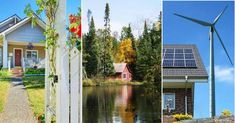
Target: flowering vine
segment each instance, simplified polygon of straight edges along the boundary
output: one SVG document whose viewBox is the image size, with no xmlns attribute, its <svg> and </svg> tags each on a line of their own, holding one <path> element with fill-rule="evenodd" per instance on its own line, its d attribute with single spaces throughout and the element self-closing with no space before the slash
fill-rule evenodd
<svg viewBox="0 0 235 123">
<path fill-rule="evenodd" d="M 78 14 L 71 14 L 69 17 L 69 25 L 68 29 L 70 33 L 69 36 L 68 41 L 66 43 L 69 48 L 71 48 L 76 47 L 80 52 L 81 48 L 81 36 L 82 30 L 81 25 L 82 27 L 81 23 L 81 19 L 80 8 Z"/>
</svg>

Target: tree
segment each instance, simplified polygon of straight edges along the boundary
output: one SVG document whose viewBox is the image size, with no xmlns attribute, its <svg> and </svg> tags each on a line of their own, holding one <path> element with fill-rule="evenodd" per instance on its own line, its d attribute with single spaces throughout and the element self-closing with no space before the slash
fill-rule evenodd
<svg viewBox="0 0 235 123">
<path fill-rule="evenodd" d="M 102 57 L 102 61 L 103 71 L 102 71 L 104 78 L 107 76 L 112 75 L 114 72 L 113 59 L 112 54 L 112 50 L 113 44 L 112 46 L 112 41 L 110 33 L 111 32 L 110 29 L 110 20 L 109 16 L 110 12 L 109 4 L 107 2 L 106 4 L 105 9 L 104 24 L 105 22 L 104 27 L 105 27 L 104 31 L 104 35 L 103 44 L 104 47 L 102 51 L 103 56 Z"/>
<path fill-rule="evenodd" d="M 138 46 L 137 56 L 136 67 L 136 76 L 138 80 L 143 80 L 145 75 L 147 74 L 147 70 L 149 66 L 149 61 L 150 61 L 149 57 L 151 53 L 150 51 L 151 43 L 149 34 L 149 30 L 146 22 L 145 20 L 144 26 L 144 30 L 142 35 L 139 40 L 140 40 Z"/>
<path fill-rule="evenodd" d="M 127 63 L 129 64 L 134 62 L 135 60 L 135 58 L 136 54 L 132 46 L 132 40 L 129 38 L 122 40 L 120 44 L 119 45 L 118 51 L 116 55 L 116 62 L 122 62 Z"/>
<path fill-rule="evenodd" d="M 94 21 L 93 17 L 91 17 L 91 21 L 89 25 L 89 31 L 86 36 L 85 41 L 85 51 L 87 55 L 86 60 L 85 69 L 88 77 L 95 76 L 96 76 L 99 71 L 99 68 L 98 67 L 100 63 L 100 61 L 99 56 L 100 58 L 99 51 L 99 47 L 96 37 L 96 33 Z"/>
</svg>

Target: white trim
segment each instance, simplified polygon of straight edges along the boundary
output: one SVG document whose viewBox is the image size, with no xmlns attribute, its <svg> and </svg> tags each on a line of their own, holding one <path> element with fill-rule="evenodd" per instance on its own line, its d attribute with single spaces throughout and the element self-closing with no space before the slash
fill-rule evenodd
<svg viewBox="0 0 235 123">
<path fill-rule="evenodd" d="M 19 45 L 24 45 L 24 46 L 29 44 L 30 43 L 34 44 L 32 45 L 35 46 L 45 46 L 45 43 L 35 43 L 31 42 L 19 41 L 15 42 L 17 41 L 8 41 L 8 44 Z"/>
<path fill-rule="evenodd" d="M 29 17 L 21 21 L 13 26 L 2 32 L 0 34 L 6 34 L 4 35 L 8 34 L 13 31 L 25 24 L 31 20 L 33 19 L 31 18 L 29 18 Z M 38 25 L 44 29 L 44 31 L 46 27 L 45 23 L 44 23 L 37 17 L 36 16 L 37 21 L 36 21 Z"/>
<path fill-rule="evenodd" d="M 22 66 L 23 54 L 23 48 L 13 48 L 13 65 L 15 68 L 15 51 L 16 49 L 20 49 L 21 51 L 21 68 Z"/>
<path fill-rule="evenodd" d="M 25 58 L 27 58 L 27 51 L 36 51 L 37 53 L 37 61 L 38 59 L 38 54 L 39 56 L 38 51 L 39 50 L 27 50 L 26 48 L 25 54 Z"/>
<path fill-rule="evenodd" d="M 162 108 L 165 110 L 166 110 L 165 106 L 165 102 L 164 101 L 165 101 L 164 97 L 166 94 L 171 95 L 173 95 L 174 96 L 173 100 L 174 98 L 174 103 L 173 108 L 168 108 L 171 110 L 175 110 L 175 105 L 176 101 L 175 98 L 175 93 L 163 93 L 163 106 Z"/>
<path fill-rule="evenodd" d="M 22 19 L 20 18 L 16 15 L 13 15 L 13 16 L 4 21 L 0 23 L 0 25 L 3 25 L 7 22 L 14 18 L 16 21 L 16 17 L 19 21 L 20 20 Z"/>
<path fill-rule="evenodd" d="M 199 83 L 207 83 L 208 81 L 208 79 L 190 79 L 186 82 Z M 185 82 L 185 79 L 163 79 L 162 82 L 170 82 L 168 83 L 173 82 Z"/>
</svg>

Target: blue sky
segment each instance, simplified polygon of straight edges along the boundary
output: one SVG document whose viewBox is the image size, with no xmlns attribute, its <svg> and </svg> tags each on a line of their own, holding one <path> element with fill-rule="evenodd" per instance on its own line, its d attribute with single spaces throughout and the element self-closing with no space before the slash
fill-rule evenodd
<svg viewBox="0 0 235 123">
<path fill-rule="evenodd" d="M 34 10 L 38 9 L 37 8 L 35 0 L 21 0 L 20 2 L 17 0 L 4 0 L 6 1 L 2 1 L 0 7 L 1 14 L 0 19 L 0 21 L 5 19 L 11 16 L 12 15 L 16 14 L 20 17 L 23 18 L 27 16 L 24 13 L 25 6 L 29 3 Z M 78 8 L 81 4 L 80 0 L 68 0 L 66 4 L 67 4 L 67 15 L 68 15 L 72 13 L 77 13 L 78 9 Z M 41 15 L 41 19 L 42 17 L 44 21 L 45 20 L 45 16 L 43 15 Z"/>
<path fill-rule="evenodd" d="M 102 28 L 104 24 L 103 17 L 104 19 L 104 14 L 105 6 L 106 2 L 108 2 L 110 7 L 111 30 L 119 32 L 119 36 L 120 34 L 121 29 L 123 26 L 127 26 L 130 22 L 132 27 L 134 35 L 136 36 L 138 35 L 138 31 L 142 33 L 142 29 L 144 24 L 144 20 L 148 20 L 149 22 L 156 21 L 159 15 L 161 8 L 161 1 L 159 0 L 150 0 L 146 1 L 140 0 L 101 0 L 97 1 L 93 0 L 85 0 L 82 2 L 83 10 L 83 33 L 87 32 L 88 28 L 87 17 L 87 13 L 88 9 L 90 9 L 94 18 L 96 28 Z"/>
<path fill-rule="evenodd" d="M 209 28 L 199 25 L 187 20 L 178 17 L 173 14 L 176 13 L 207 21 L 212 22 L 219 13 L 223 10 L 226 5 L 228 5 L 228 8 L 218 22 L 217 21 L 216 27 L 232 59 L 234 59 L 234 24 L 234 2 L 198 2 L 176 1 L 164 1 L 163 6 L 163 44 L 196 44 L 198 48 L 206 68 L 209 70 Z M 230 63 L 218 39 L 215 34 L 215 59 L 216 93 L 216 114 L 220 116 L 221 110 L 228 109 L 234 113 L 234 82 L 233 80 L 234 76 L 233 71 L 233 67 Z M 196 84 L 195 93 L 195 99 L 194 114 L 196 118 L 209 116 L 209 83 L 202 83 Z"/>
</svg>

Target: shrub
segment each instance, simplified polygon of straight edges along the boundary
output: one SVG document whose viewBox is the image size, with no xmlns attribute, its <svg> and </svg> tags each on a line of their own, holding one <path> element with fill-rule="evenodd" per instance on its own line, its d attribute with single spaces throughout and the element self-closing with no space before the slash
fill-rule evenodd
<svg viewBox="0 0 235 123">
<path fill-rule="evenodd" d="M 25 74 L 45 74 L 45 68 L 36 68 L 38 69 L 32 68 L 27 68 Z"/>
<path fill-rule="evenodd" d="M 188 120 L 192 119 L 192 115 L 188 115 L 187 113 L 187 115 L 181 114 L 176 114 L 172 116 L 178 121 L 184 120 Z"/>
<path fill-rule="evenodd" d="M 4 79 L 9 78 L 11 74 L 10 73 L 7 69 L 4 69 L 0 70 L 0 78 Z"/>
<path fill-rule="evenodd" d="M 227 117 L 231 116 L 231 112 L 228 110 L 226 109 L 221 112 L 221 116 L 223 116 Z"/>
</svg>

